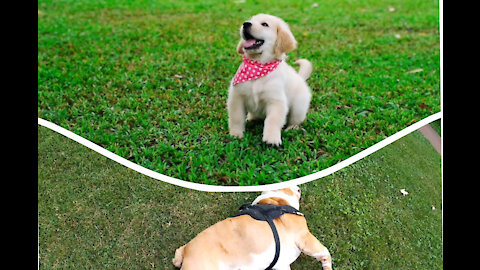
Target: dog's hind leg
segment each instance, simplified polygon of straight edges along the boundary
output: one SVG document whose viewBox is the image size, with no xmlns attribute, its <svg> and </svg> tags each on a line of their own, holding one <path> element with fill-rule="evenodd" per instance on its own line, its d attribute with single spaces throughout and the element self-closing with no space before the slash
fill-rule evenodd
<svg viewBox="0 0 480 270">
<path fill-rule="evenodd" d="M 172 262 L 176 267 L 180 268 L 182 266 L 184 251 L 185 245 L 184 245 L 180 247 L 175 251 L 175 256 Z"/>
<path fill-rule="evenodd" d="M 247 115 L 247 121 L 254 121 L 258 119 L 258 118 L 253 115 L 252 113 L 248 112 Z"/>
<path fill-rule="evenodd" d="M 306 89 L 307 91 L 301 95 L 295 97 L 295 98 L 290 106 L 289 114 L 288 117 L 288 121 L 286 130 L 295 129 L 299 129 L 301 124 L 305 119 L 308 111 L 311 98 L 311 94 L 310 94 L 308 89 Z"/>
<path fill-rule="evenodd" d="M 322 263 L 323 270 L 332 270 L 332 261 L 331 256 L 327 248 L 319 242 L 319 240 L 309 232 L 306 232 L 299 240 L 297 244 L 298 248 L 304 253 L 315 258 Z"/>
<path fill-rule="evenodd" d="M 218 270 L 220 269 L 220 265 L 216 262 L 212 261 L 200 260 L 190 260 L 186 259 L 182 265 L 181 270 Z"/>
</svg>

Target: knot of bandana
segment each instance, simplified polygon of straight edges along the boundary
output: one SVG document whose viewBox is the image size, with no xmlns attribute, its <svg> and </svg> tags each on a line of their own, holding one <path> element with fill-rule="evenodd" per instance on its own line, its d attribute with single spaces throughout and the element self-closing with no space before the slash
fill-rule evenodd
<svg viewBox="0 0 480 270">
<path fill-rule="evenodd" d="M 233 79 L 233 85 L 251 80 L 257 79 L 268 74 L 276 69 L 282 60 L 279 60 L 263 64 L 257 62 L 253 60 L 247 58 L 243 55 L 243 61 L 236 73 Z"/>
</svg>

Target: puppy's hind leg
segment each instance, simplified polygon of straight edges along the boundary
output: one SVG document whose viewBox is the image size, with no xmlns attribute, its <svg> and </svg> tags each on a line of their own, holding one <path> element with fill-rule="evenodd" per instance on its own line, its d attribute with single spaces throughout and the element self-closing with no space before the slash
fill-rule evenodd
<svg viewBox="0 0 480 270">
<path fill-rule="evenodd" d="M 302 95 L 295 97 L 295 98 L 292 102 L 289 113 L 288 118 L 288 122 L 286 130 L 295 129 L 299 129 L 301 124 L 305 119 L 308 111 L 311 98 L 311 93 L 307 92 Z"/>
<path fill-rule="evenodd" d="M 258 119 L 258 118 L 253 115 L 252 113 L 248 112 L 247 115 L 247 121 L 254 121 Z"/>
</svg>

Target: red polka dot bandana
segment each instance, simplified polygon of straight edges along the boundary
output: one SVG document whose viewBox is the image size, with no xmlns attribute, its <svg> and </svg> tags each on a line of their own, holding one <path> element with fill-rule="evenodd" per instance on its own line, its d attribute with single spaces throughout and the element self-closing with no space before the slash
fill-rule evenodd
<svg viewBox="0 0 480 270">
<path fill-rule="evenodd" d="M 233 85 L 251 80 L 257 79 L 268 74 L 276 69 L 282 60 L 279 60 L 268 63 L 262 64 L 255 61 L 247 58 L 243 55 L 243 61 L 233 79 Z"/>
</svg>

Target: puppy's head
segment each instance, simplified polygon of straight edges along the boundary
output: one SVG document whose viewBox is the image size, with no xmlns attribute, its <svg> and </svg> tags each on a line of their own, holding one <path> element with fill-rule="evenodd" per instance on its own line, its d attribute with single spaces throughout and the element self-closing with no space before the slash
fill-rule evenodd
<svg viewBox="0 0 480 270">
<path fill-rule="evenodd" d="M 258 14 L 243 23 L 240 29 L 240 33 L 241 39 L 237 46 L 237 52 L 241 54 L 246 54 L 246 56 L 253 59 L 257 58 L 261 55 L 263 59 L 269 61 L 285 59 L 285 53 L 286 53 L 296 48 L 297 43 L 289 28 L 288 24 L 279 18 L 271 15 L 263 14 Z"/>
</svg>

